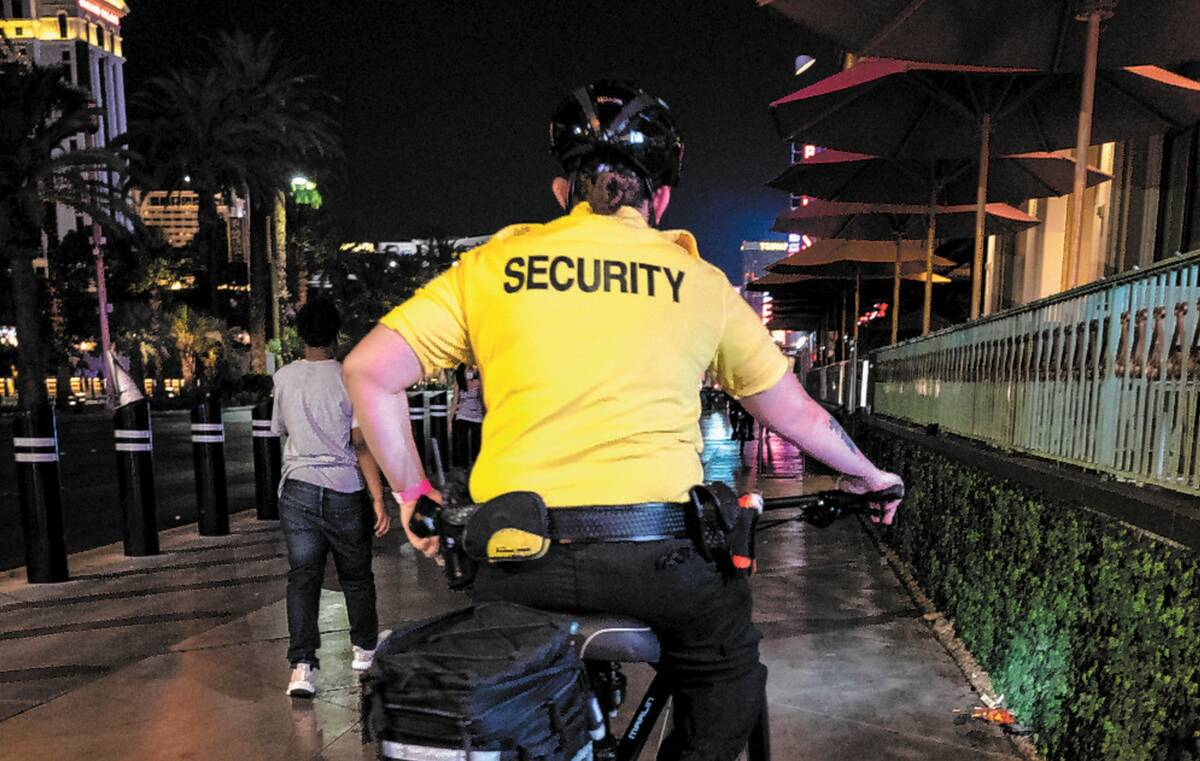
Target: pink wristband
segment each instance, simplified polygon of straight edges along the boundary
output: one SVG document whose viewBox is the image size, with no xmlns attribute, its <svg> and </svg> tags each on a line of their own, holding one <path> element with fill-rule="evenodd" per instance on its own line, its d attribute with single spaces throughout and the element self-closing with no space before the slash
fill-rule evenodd
<svg viewBox="0 0 1200 761">
<path fill-rule="evenodd" d="M 433 488 L 429 480 L 425 478 L 418 483 L 405 489 L 399 493 L 401 501 L 406 502 L 414 501 L 423 496 L 431 492 Z"/>
</svg>

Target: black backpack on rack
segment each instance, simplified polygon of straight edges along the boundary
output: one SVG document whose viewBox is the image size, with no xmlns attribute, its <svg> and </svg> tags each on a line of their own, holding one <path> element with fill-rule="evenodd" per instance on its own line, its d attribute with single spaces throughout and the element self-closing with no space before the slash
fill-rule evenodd
<svg viewBox="0 0 1200 761">
<path fill-rule="evenodd" d="M 572 643 L 573 624 L 568 618 L 510 603 L 492 602 L 460 610 L 400 629 L 380 644 L 363 682 L 364 731 L 378 742 L 381 759 L 471 759 L 475 761 L 584 761 L 591 758 L 586 705 L 588 691 L 584 669 Z"/>
</svg>

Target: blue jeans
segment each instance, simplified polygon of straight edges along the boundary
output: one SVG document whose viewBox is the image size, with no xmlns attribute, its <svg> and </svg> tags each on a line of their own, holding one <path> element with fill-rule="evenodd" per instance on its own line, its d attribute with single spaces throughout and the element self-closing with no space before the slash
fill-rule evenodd
<svg viewBox="0 0 1200 761">
<path fill-rule="evenodd" d="M 338 578 L 346 599 L 352 644 L 368 650 L 375 648 L 378 628 L 375 585 L 371 564 L 374 514 L 365 490 L 352 493 L 339 492 L 289 478 L 284 485 L 279 503 L 280 519 L 287 545 L 290 569 L 287 576 L 287 612 L 290 642 L 288 652 L 289 663 L 306 662 L 319 669 L 316 652 L 320 645 L 318 611 L 327 554 L 332 551 Z"/>
</svg>

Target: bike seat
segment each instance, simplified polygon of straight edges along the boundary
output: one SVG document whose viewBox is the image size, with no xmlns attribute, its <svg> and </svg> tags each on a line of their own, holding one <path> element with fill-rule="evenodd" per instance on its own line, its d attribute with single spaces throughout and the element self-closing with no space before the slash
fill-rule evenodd
<svg viewBox="0 0 1200 761">
<path fill-rule="evenodd" d="M 584 659 L 636 663 L 657 663 L 661 656 L 660 643 L 648 624 L 633 618 L 609 614 L 572 614 L 572 619 L 579 624 L 578 647 L 580 657 Z"/>
</svg>

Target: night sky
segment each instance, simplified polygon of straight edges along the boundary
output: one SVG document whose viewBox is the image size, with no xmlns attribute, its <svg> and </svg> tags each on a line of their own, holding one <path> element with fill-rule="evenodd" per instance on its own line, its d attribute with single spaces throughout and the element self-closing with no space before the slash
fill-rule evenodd
<svg viewBox="0 0 1200 761">
<path fill-rule="evenodd" d="M 433 225 L 453 235 L 487 234 L 516 221 L 543 221 L 559 213 L 548 187 L 557 167 L 547 153 L 547 123 L 554 106 L 573 86 L 599 78 L 629 79 L 666 100 L 676 114 L 687 144 L 682 179 L 662 225 L 689 228 L 699 237 L 702 254 L 736 277 L 740 240 L 781 237 L 768 231 L 775 213 L 785 207 L 787 198 L 763 184 L 787 165 L 788 149 L 773 133 L 767 113 L 768 102 L 838 69 L 832 50 L 815 43 L 787 20 L 751 0 L 587 1 L 515 0 L 511 2 L 293 0 L 127 0 L 131 10 L 123 25 L 127 89 L 132 94 L 147 78 L 194 59 L 200 39 L 218 30 L 241 28 L 257 35 L 274 29 L 286 54 L 300 57 L 324 90 L 340 99 L 334 111 L 342 125 L 347 162 L 339 185 L 323 188 L 329 208 L 355 237 L 372 241 L 415 238 Z M 817 56 L 819 64 L 799 79 L 792 75 L 793 58 L 801 52 Z"/>
</svg>

